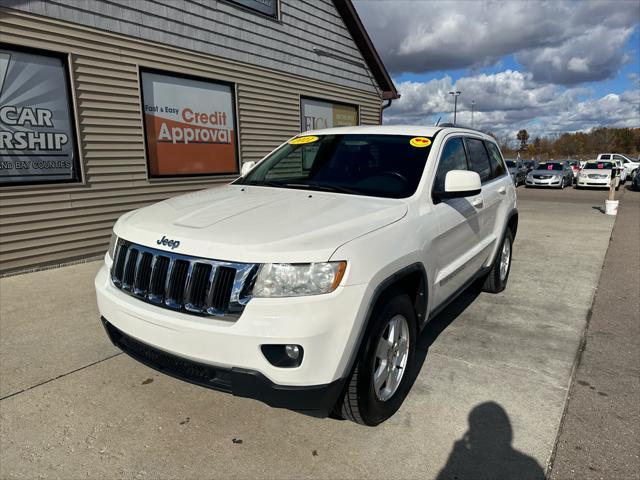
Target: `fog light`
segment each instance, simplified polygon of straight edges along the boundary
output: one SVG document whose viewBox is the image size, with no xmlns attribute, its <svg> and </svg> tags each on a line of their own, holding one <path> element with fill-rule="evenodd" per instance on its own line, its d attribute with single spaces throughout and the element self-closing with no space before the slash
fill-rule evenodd
<svg viewBox="0 0 640 480">
<path fill-rule="evenodd" d="M 285 347 L 285 351 L 287 355 L 290 359 L 294 360 L 298 359 L 298 358 L 300 354 L 300 349 L 298 345 L 286 345 Z"/>
<path fill-rule="evenodd" d="M 262 345 L 261 348 L 262 352 L 267 360 L 274 366 L 278 367 L 287 368 L 297 367 L 301 364 L 304 354 L 304 350 L 302 346 L 294 344 L 281 345 L 275 345 Z"/>
</svg>

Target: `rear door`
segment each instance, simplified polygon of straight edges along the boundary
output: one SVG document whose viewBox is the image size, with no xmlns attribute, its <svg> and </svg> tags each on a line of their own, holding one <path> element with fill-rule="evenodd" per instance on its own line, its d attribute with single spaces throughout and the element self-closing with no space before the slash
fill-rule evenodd
<svg viewBox="0 0 640 480">
<path fill-rule="evenodd" d="M 437 307 L 463 286 L 477 271 L 481 267 L 476 254 L 478 245 L 481 239 L 481 230 L 479 212 L 483 206 L 482 194 L 461 198 L 440 199 L 433 198 L 435 215 L 438 225 L 438 235 L 429 251 L 424 253 L 427 264 L 435 263 L 436 271 L 434 280 L 433 299 L 433 306 Z M 452 170 L 468 170 L 468 163 L 463 138 L 459 136 L 446 138 L 441 151 L 431 192 L 443 191 L 446 173 Z"/>
<path fill-rule="evenodd" d="M 481 230 L 481 238 L 477 248 L 478 259 L 482 265 L 486 265 L 495 247 L 501 229 L 498 220 L 504 218 L 504 199 L 508 189 L 511 185 L 506 167 L 498 149 L 494 144 L 475 137 L 465 137 L 470 168 L 479 173 L 482 183 L 483 207 L 479 211 Z M 491 156 L 489 150 L 491 148 Z"/>
</svg>

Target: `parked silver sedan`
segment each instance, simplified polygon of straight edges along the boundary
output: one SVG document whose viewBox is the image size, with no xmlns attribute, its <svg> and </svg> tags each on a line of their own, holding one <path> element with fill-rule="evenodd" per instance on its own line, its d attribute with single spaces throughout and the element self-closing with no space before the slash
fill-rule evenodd
<svg viewBox="0 0 640 480">
<path fill-rule="evenodd" d="M 536 169 L 528 173 L 526 177 L 526 187 L 538 186 L 553 187 L 562 189 L 566 186 L 572 185 L 573 181 L 573 171 L 563 162 L 545 162 L 539 164 Z"/>
</svg>

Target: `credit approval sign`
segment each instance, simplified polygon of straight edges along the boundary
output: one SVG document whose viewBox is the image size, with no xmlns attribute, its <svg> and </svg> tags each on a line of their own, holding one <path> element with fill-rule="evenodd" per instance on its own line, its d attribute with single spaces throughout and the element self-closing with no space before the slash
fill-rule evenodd
<svg viewBox="0 0 640 480">
<path fill-rule="evenodd" d="M 143 106 L 149 171 L 150 177 L 188 175 L 229 174 L 238 172 L 233 90 L 230 85 L 210 81 L 143 71 L 141 75 Z"/>
</svg>

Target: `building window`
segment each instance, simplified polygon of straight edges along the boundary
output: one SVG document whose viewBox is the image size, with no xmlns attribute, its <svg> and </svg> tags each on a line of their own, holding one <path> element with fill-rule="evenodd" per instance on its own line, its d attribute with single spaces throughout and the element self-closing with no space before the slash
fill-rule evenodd
<svg viewBox="0 0 640 480">
<path fill-rule="evenodd" d="M 229 84 L 147 70 L 142 70 L 141 75 L 142 98 L 149 177 L 164 177 L 233 174 L 238 173 L 234 87 Z"/>
<path fill-rule="evenodd" d="M 80 178 L 77 143 L 66 56 L 47 52 L 0 46 L 0 185 L 5 186 L 24 184 L 78 182 Z"/>
<path fill-rule="evenodd" d="M 273 18 L 278 18 L 278 0 L 226 0 L 232 3 L 238 5 L 242 7 Z"/>
<path fill-rule="evenodd" d="M 353 126 L 359 124 L 359 117 L 358 106 L 341 103 L 331 102 L 315 99 L 305 97 L 301 97 L 301 104 L 300 108 L 301 116 L 301 131 L 304 131 L 343 126 Z"/>
</svg>

